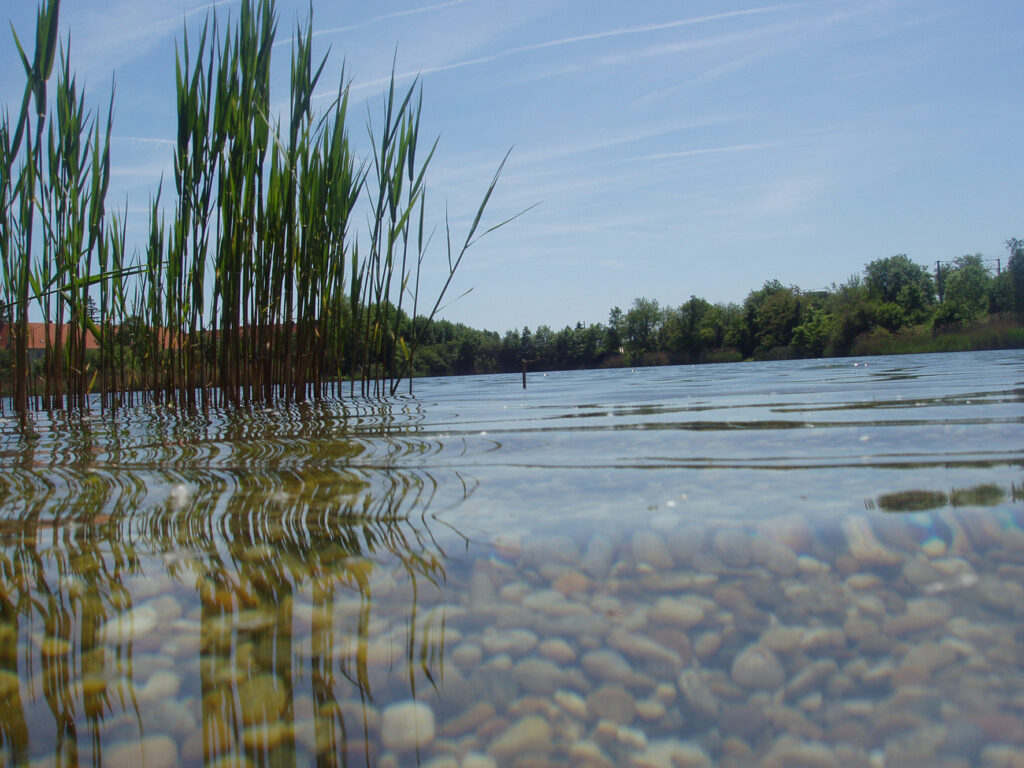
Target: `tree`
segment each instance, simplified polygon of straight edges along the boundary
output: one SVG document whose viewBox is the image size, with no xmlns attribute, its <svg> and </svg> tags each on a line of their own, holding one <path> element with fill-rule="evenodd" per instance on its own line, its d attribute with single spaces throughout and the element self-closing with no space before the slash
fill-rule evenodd
<svg viewBox="0 0 1024 768">
<path fill-rule="evenodd" d="M 1013 310 L 1020 316 L 1024 316 L 1024 241 L 1016 238 L 1011 238 L 1005 242 L 1010 255 L 1006 271 L 1010 276 L 1009 280 L 1011 290 Z"/>
<path fill-rule="evenodd" d="M 700 353 L 717 349 L 725 346 L 725 334 L 731 318 L 742 314 L 737 304 L 722 304 L 718 303 L 710 306 L 702 316 L 698 326 L 699 346 Z"/>
<path fill-rule="evenodd" d="M 823 355 L 835 330 L 836 324 L 836 317 L 821 309 L 814 309 L 807 315 L 802 323 L 794 329 L 792 337 L 792 344 L 801 354 L 810 356 L 819 357 Z"/>
<path fill-rule="evenodd" d="M 993 278 L 985 266 L 981 254 L 962 256 L 956 260 L 945 276 L 944 297 L 940 311 L 944 318 L 954 318 L 962 322 L 975 320 L 987 313 Z"/>
<path fill-rule="evenodd" d="M 666 308 L 664 320 L 665 347 L 670 351 L 688 353 L 691 359 L 695 359 L 701 351 L 720 344 L 713 314 L 714 307 L 704 299 L 691 295 L 689 300 L 675 309 Z"/>
<path fill-rule="evenodd" d="M 941 304 L 944 299 L 946 287 L 946 280 L 953 267 L 947 263 L 937 263 L 935 278 L 935 284 L 938 301 Z"/>
<path fill-rule="evenodd" d="M 903 325 L 923 321 L 927 316 L 927 310 L 933 306 L 935 301 L 935 287 L 933 279 L 927 269 L 913 262 L 904 254 L 898 254 L 893 256 L 873 261 L 866 265 L 865 272 L 869 297 L 876 302 L 892 304 L 899 308 L 899 315 L 886 319 L 898 328 Z"/>
<path fill-rule="evenodd" d="M 662 315 L 658 302 L 652 299 L 642 298 L 636 298 L 630 310 L 626 313 L 625 322 L 626 329 L 625 338 L 625 345 L 629 349 L 632 359 L 636 360 L 645 353 L 656 350 L 658 337 L 662 321 Z"/>
<path fill-rule="evenodd" d="M 533 337 L 528 326 L 524 326 L 520 336 L 520 353 L 523 359 L 533 359 L 536 357 Z"/>
<path fill-rule="evenodd" d="M 623 346 L 623 338 L 625 322 L 622 311 L 618 306 L 614 306 L 609 313 L 609 323 L 606 329 L 604 345 L 608 354 L 619 354 Z"/>
<path fill-rule="evenodd" d="M 989 311 L 994 314 L 1003 313 L 1010 313 L 1014 312 L 1014 300 L 1012 280 L 1012 275 L 1008 268 L 993 278 L 990 294 L 990 304 Z"/>
<path fill-rule="evenodd" d="M 801 321 L 801 308 L 798 289 L 779 286 L 766 295 L 757 310 L 756 317 L 758 328 L 758 348 L 766 353 L 773 349 L 790 346 L 793 331 Z"/>
<path fill-rule="evenodd" d="M 457 339 L 452 342 L 456 348 L 456 357 L 454 363 L 456 372 L 460 374 L 469 374 L 474 372 L 475 365 L 481 345 L 480 333 L 460 324 L 459 328 L 462 332 Z"/>
<path fill-rule="evenodd" d="M 592 365 L 599 363 L 604 356 L 618 353 L 618 348 L 608 349 L 605 345 L 607 338 L 607 329 L 600 322 L 588 326 L 581 331 L 582 336 L 581 347 L 582 351 L 581 364 Z"/>
<path fill-rule="evenodd" d="M 746 332 L 734 341 L 746 358 L 752 355 L 764 355 L 775 349 L 790 346 L 793 330 L 800 322 L 801 309 L 798 288 L 784 286 L 779 280 L 771 280 L 766 282 L 762 288 L 748 294 L 743 307 Z"/>
<path fill-rule="evenodd" d="M 552 362 L 554 335 L 553 331 L 549 326 L 542 324 L 536 328 L 533 337 L 533 353 L 532 357 L 539 359 L 542 367 L 549 368 L 553 367 Z"/>
<path fill-rule="evenodd" d="M 511 372 L 519 369 L 523 357 L 521 348 L 520 335 L 518 329 L 513 329 L 506 332 L 501 341 L 501 349 L 499 361 L 502 370 Z"/>
</svg>

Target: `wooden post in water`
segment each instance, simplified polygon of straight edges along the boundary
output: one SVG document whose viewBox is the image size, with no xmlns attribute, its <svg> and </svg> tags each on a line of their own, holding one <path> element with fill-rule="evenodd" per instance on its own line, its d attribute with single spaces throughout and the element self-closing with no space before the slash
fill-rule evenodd
<svg viewBox="0 0 1024 768">
<path fill-rule="evenodd" d="M 527 364 L 530 363 L 537 362 L 541 358 L 528 359 L 523 358 L 522 361 L 522 381 L 523 389 L 525 390 L 527 386 L 526 382 Z"/>
</svg>

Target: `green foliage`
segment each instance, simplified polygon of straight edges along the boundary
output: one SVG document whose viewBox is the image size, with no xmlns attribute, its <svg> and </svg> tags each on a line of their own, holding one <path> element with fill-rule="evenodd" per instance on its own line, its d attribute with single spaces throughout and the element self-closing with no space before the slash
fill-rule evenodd
<svg viewBox="0 0 1024 768">
<path fill-rule="evenodd" d="M 895 331 L 907 324 L 907 314 L 902 306 L 898 302 L 884 301 L 872 305 L 873 317 L 874 324 L 889 331 Z"/>
<path fill-rule="evenodd" d="M 812 309 L 801 324 L 794 329 L 792 337 L 792 346 L 803 355 L 813 357 L 819 357 L 824 355 L 835 332 L 837 321 L 835 316 L 821 309 Z"/>
<path fill-rule="evenodd" d="M 1024 317 L 1024 241 L 1016 238 L 1011 238 L 1005 242 L 1009 255 L 1006 272 L 1009 276 L 1010 290 L 1012 310 L 1019 316 Z"/>
<path fill-rule="evenodd" d="M 625 316 L 625 328 L 624 345 L 631 361 L 639 361 L 645 353 L 659 350 L 659 336 L 662 325 L 662 315 L 659 304 L 656 300 L 645 298 L 637 298 Z"/>
<path fill-rule="evenodd" d="M 623 346 L 623 341 L 625 322 L 622 310 L 618 306 L 614 306 L 609 312 L 608 324 L 606 333 L 605 346 L 609 351 L 613 351 L 617 353 Z"/>
<path fill-rule="evenodd" d="M 126 317 L 112 333 L 108 335 L 108 340 L 123 347 L 138 350 L 146 350 L 158 348 L 158 340 L 156 332 L 146 322 L 144 317 L 136 314 Z"/>
<path fill-rule="evenodd" d="M 735 327 L 725 341 L 736 346 L 747 356 L 762 357 L 790 354 L 771 351 L 788 349 L 791 344 L 794 331 L 801 322 L 808 302 L 800 293 L 798 288 L 785 286 L 776 279 L 765 283 L 763 287 L 748 294 L 743 306 L 743 327 Z"/>
<path fill-rule="evenodd" d="M 993 278 L 984 264 L 982 254 L 962 256 L 956 260 L 946 276 L 943 305 L 949 305 L 947 312 L 952 312 L 960 322 L 968 322 L 978 319 L 988 312 L 992 288 Z"/>
<path fill-rule="evenodd" d="M 963 318 L 960 313 L 960 308 L 957 304 L 947 301 L 942 301 L 936 309 L 933 318 L 933 328 L 937 330 L 945 329 L 958 324 L 962 324 Z"/>
<path fill-rule="evenodd" d="M 1014 312 L 1014 296 L 1013 291 L 1012 276 L 1009 270 L 1004 270 L 994 277 L 992 281 L 989 311 L 994 314 Z"/>
<path fill-rule="evenodd" d="M 958 258 L 943 271 L 946 299 L 936 306 L 931 299 L 931 279 L 925 270 L 901 255 L 871 262 L 864 273 L 823 291 L 806 292 L 773 279 L 749 294 L 743 304 L 714 304 L 693 295 L 681 305 L 660 307 L 655 299 L 637 298 L 626 313 L 613 306 L 607 326 L 578 324 L 556 332 L 546 326 L 507 332 L 503 338 L 491 333 L 492 342 L 475 344 L 473 371 L 519 372 L 523 358 L 530 360 L 529 370 L 552 370 L 630 364 L 733 362 L 754 357 L 759 359 L 971 350 L 1024 347 L 1024 328 L 1008 317 L 986 316 L 981 306 L 1005 307 L 1012 298 L 1010 269 L 993 279 L 978 254 Z M 468 372 L 466 364 L 438 351 L 448 373 Z M 1018 255 L 1024 243 L 1012 241 Z M 617 353 L 624 346 L 628 358 Z"/>
<path fill-rule="evenodd" d="M 870 298 L 881 303 L 895 304 L 900 313 L 890 310 L 885 310 L 883 326 L 895 329 L 907 324 L 922 322 L 927 316 L 927 312 L 935 304 L 935 284 L 930 274 L 924 267 L 913 262 L 904 254 L 898 254 L 891 257 L 875 260 L 865 266 L 865 280 Z"/>
<path fill-rule="evenodd" d="M 628 314 L 615 307 L 609 312 L 609 325 L 579 323 L 556 331 L 546 326 L 509 330 L 504 336 L 442 321 L 436 322 L 424 348 L 422 365 L 417 365 L 416 375 L 504 372 L 519 373 L 525 358 L 531 371 L 677 363 L 737 362 L 752 356 L 765 359 L 820 356 L 892 354 L 1024 347 L 1024 328 L 1010 318 L 993 316 L 967 323 L 954 315 L 950 323 L 942 324 L 943 313 L 951 306 L 947 301 L 935 308 L 935 324 L 902 325 L 905 314 L 899 303 L 874 301 L 859 274 L 826 291 L 806 293 L 773 280 L 750 294 L 744 305 L 711 303 L 694 296 L 680 306 L 655 309 L 657 302 L 643 298 L 632 304 L 634 335 L 646 316 L 658 330 L 652 346 L 642 350 L 628 345 L 629 359 L 618 353 L 619 330 L 629 335 Z M 961 263 L 966 266 L 977 262 L 972 256 Z"/>
<path fill-rule="evenodd" d="M 725 333 L 724 307 L 713 305 L 704 299 L 692 295 L 687 302 L 674 309 L 669 307 L 665 308 L 662 329 L 662 348 L 669 352 L 679 360 L 685 362 L 698 362 L 708 351 L 722 347 Z"/>
</svg>

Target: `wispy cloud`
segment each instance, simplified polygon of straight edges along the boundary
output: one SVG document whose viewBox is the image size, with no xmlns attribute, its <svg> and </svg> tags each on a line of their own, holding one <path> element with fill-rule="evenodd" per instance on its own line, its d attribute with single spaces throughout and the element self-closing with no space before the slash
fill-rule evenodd
<svg viewBox="0 0 1024 768">
<path fill-rule="evenodd" d="M 191 9 L 186 10 L 183 15 L 186 18 L 191 17 L 197 14 L 207 12 L 215 9 L 221 6 L 232 4 L 237 4 L 240 0 L 217 0 L 213 2 L 209 2 Z"/>
<path fill-rule="evenodd" d="M 447 1 L 425 6 L 382 14 L 354 24 L 316 29 L 312 33 L 313 37 L 317 37 L 343 33 L 365 28 L 381 22 L 435 11 L 476 1 L 474 0 L 445 0 Z M 294 42 L 294 37 L 277 40 L 276 45 L 282 45 Z"/>
<path fill-rule="evenodd" d="M 762 50 L 748 54 L 714 66 L 678 84 L 642 95 L 632 100 L 630 106 L 635 107 L 649 102 L 661 100 L 670 95 L 692 87 L 706 84 L 729 74 L 746 68 L 770 55 L 769 51 Z"/>
<path fill-rule="evenodd" d="M 170 157 L 163 161 L 154 161 L 143 163 L 124 163 L 111 166 L 111 178 L 119 178 L 123 180 L 134 179 L 140 179 L 145 181 L 148 187 L 155 190 L 157 181 L 163 176 L 169 176 L 173 171 L 173 163 Z"/>
<path fill-rule="evenodd" d="M 610 38 L 644 34 L 728 19 L 770 13 L 788 9 L 790 5 L 776 5 L 705 15 L 701 16 L 620 28 L 598 32 L 565 37 L 553 40 L 516 47 L 488 56 L 461 63 L 451 64 L 436 69 L 442 70 L 477 63 L 491 61 L 521 53 Z"/>
<path fill-rule="evenodd" d="M 620 130 L 611 135 L 588 141 L 581 140 L 578 136 L 574 136 L 566 143 L 555 146 L 549 145 L 531 152 L 514 155 L 514 160 L 519 164 L 542 165 L 546 168 L 550 168 L 552 161 L 574 156 L 586 156 L 612 149 L 670 136 L 697 129 L 705 129 L 735 122 L 742 118 L 726 115 L 709 115 L 699 118 L 660 118 L 657 122 L 647 123 L 624 130 Z M 613 162 L 621 162 L 621 159 L 613 159 Z"/>
<path fill-rule="evenodd" d="M 780 142 L 758 142 L 756 143 L 746 143 L 723 146 L 647 154 L 633 157 L 623 158 L 617 161 L 630 163 L 644 161 L 656 161 L 680 159 L 710 155 L 723 154 L 732 154 L 773 148 L 778 146 Z"/>
<path fill-rule="evenodd" d="M 745 50 L 744 54 L 713 66 L 680 83 L 639 96 L 631 102 L 631 107 L 657 100 L 686 89 L 702 85 L 741 70 L 748 69 L 755 64 L 769 58 L 783 55 L 810 41 L 819 41 L 822 30 L 842 24 L 871 13 L 886 3 L 868 3 L 853 10 L 845 10 L 778 23 L 755 30 L 699 41 L 688 41 L 653 46 L 630 55 L 635 59 L 660 57 L 705 48 L 730 45 Z M 591 68 L 621 63 L 623 57 L 616 58 L 608 57 L 591 65 Z M 761 40 L 763 44 L 755 48 L 750 43 Z"/>
<path fill-rule="evenodd" d="M 216 0 L 186 7 L 173 14 L 167 12 L 162 4 L 140 3 L 135 0 L 116 0 L 100 10 L 86 11 L 76 6 L 69 16 L 70 29 L 74 32 L 74 46 L 77 52 L 76 65 L 91 81 L 94 75 L 102 75 L 99 80 L 104 81 L 111 70 L 116 70 L 129 62 L 139 59 L 164 41 L 180 33 L 183 24 L 193 17 L 214 11 L 219 7 L 237 4 L 240 0 Z"/>
<path fill-rule="evenodd" d="M 648 34 L 673 29 L 725 20 L 779 12 L 795 7 L 789 4 L 780 4 L 699 16 L 660 22 L 618 28 L 591 33 L 562 37 L 550 40 L 508 48 L 494 53 L 423 68 L 416 72 L 406 72 L 396 76 L 397 80 L 406 81 L 414 77 L 450 71 L 490 63 L 522 54 L 599 40 Z M 377 89 L 383 84 L 389 82 L 389 78 L 381 78 L 374 81 L 360 84 L 360 88 L 372 88 Z"/>
<path fill-rule="evenodd" d="M 178 144 L 175 140 L 162 138 L 135 136 L 112 135 L 111 138 L 112 143 L 122 143 L 141 146 L 147 146 L 158 147 L 162 149 L 168 147 L 174 147 Z"/>
</svg>

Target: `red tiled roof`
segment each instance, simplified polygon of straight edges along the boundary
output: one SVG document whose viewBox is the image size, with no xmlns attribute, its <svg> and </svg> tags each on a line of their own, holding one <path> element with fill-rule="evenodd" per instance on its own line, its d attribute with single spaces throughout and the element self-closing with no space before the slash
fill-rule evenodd
<svg viewBox="0 0 1024 768">
<path fill-rule="evenodd" d="M 46 323 L 28 323 L 28 350 L 46 350 Z M 11 334 L 12 325 L 6 324 L 0 331 L 0 348 L 13 348 L 13 338 Z M 99 349 L 99 343 L 92 333 L 86 333 L 85 344 L 86 349 Z M 49 326 L 49 338 L 51 346 L 56 344 L 58 324 L 52 322 Z M 69 336 L 71 326 L 67 324 L 60 324 L 62 343 L 66 344 Z"/>
</svg>

